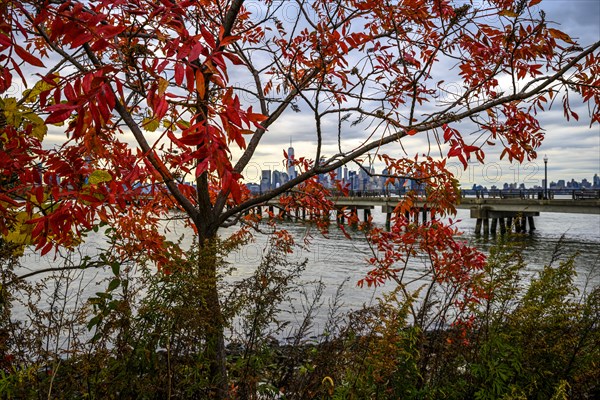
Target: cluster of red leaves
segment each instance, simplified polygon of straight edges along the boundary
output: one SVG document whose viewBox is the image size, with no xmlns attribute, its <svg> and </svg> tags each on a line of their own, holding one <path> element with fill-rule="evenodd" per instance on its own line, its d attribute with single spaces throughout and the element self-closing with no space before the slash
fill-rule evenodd
<svg viewBox="0 0 600 400">
<path fill-rule="evenodd" d="M 463 165 L 465 169 L 468 167 L 468 163 L 472 152 L 476 155 L 478 161 L 483 162 L 484 157 L 484 153 L 479 146 L 469 145 L 466 144 L 463 137 L 456 129 L 452 128 L 445 123 L 442 128 L 443 130 L 443 134 L 444 142 L 449 144 L 450 148 L 447 154 L 448 158 L 457 157 Z"/>
<path fill-rule="evenodd" d="M 391 280 L 403 286 L 408 284 L 410 280 L 405 274 L 410 259 L 420 259 L 424 261 L 420 280 L 427 280 L 431 286 L 452 287 L 455 305 L 461 310 L 465 310 L 467 305 L 480 299 L 475 277 L 483 268 L 486 260 L 483 253 L 459 239 L 460 233 L 452 220 L 446 223 L 442 217 L 455 214 L 455 205 L 459 200 L 458 184 L 446 168 L 446 160 L 435 160 L 429 157 L 396 160 L 382 155 L 390 175 L 415 179 L 420 184 L 424 194 L 418 195 L 416 191 L 409 191 L 396 207 L 391 220 L 391 229 L 387 231 L 380 227 L 366 223 L 361 226 L 374 252 L 368 261 L 372 268 L 363 279 L 359 281 L 359 285 L 376 286 Z M 416 223 L 411 222 L 426 210 L 429 222 Z M 392 177 L 386 183 L 393 183 L 398 178 Z"/>
<path fill-rule="evenodd" d="M 460 200 L 460 195 L 458 187 L 458 182 L 446 167 L 447 159 L 436 160 L 429 156 L 416 156 L 412 159 L 406 158 L 395 159 L 387 155 L 380 155 L 380 159 L 385 162 L 386 168 L 390 176 L 383 185 L 393 184 L 399 179 L 411 179 L 424 188 L 425 196 L 420 198 L 415 191 L 409 191 L 405 196 L 402 202 L 397 205 L 395 212 L 402 214 L 409 212 L 414 208 L 417 202 L 425 202 L 431 216 L 439 215 L 454 215 L 456 210 L 455 206 Z"/>
<path fill-rule="evenodd" d="M 600 53 L 596 54 L 591 54 L 586 57 L 585 63 L 577 66 L 577 71 L 575 74 L 577 80 L 582 82 L 583 84 L 575 88 L 580 94 L 584 101 L 590 105 L 590 116 L 591 114 L 590 126 L 596 123 L 600 124 L 600 90 L 597 89 L 600 88 Z M 565 117 L 569 120 L 569 115 L 576 119 L 579 119 L 578 115 L 570 109 L 567 99 L 564 100 L 564 109 Z"/>
<path fill-rule="evenodd" d="M 516 160 L 522 163 L 525 159 L 530 160 L 536 158 L 536 150 L 541 144 L 544 137 L 544 134 L 536 118 L 527 110 L 514 103 L 509 103 L 503 105 L 500 109 L 501 116 L 500 117 L 493 112 L 489 112 L 490 117 L 488 125 L 482 127 L 490 132 L 490 139 L 494 140 L 500 137 L 506 142 L 501 154 L 501 158 L 507 156 L 510 161 Z"/>
<path fill-rule="evenodd" d="M 390 279 L 395 280 L 403 284 L 401 276 L 409 259 L 420 255 L 425 255 L 429 264 L 428 274 L 437 282 L 441 284 L 451 284 L 459 287 L 469 285 L 472 281 L 473 273 L 482 270 L 485 262 L 485 255 L 474 247 L 468 246 L 466 242 L 457 240 L 460 233 L 452 221 L 448 224 L 440 220 L 436 219 L 421 224 L 413 223 L 403 215 L 396 214 L 393 218 L 392 230 L 386 231 L 379 227 L 373 227 L 367 231 L 367 238 L 374 247 L 374 254 L 368 261 L 375 268 L 358 284 L 379 285 Z M 418 210 L 415 210 L 410 216 L 418 215 Z"/>
<path fill-rule="evenodd" d="M 25 204 L 27 199 L 27 191 L 23 190 L 21 183 L 24 180 L 31 182 L 35 182 L 36 185 L 41 185 L 41 179 L 39 171 L 36 167 L 36 155 L 41 149 L 40 141 L 36 138 L 26 133 L 22 135 L 18 134 L 15 128 L 11 126 L 6 126 L 0 129 L 0 233 L 6 235 L 14 220 L 15 214 L 14 210 L 19 207 Z M 30 126 L 25 130 L 31 130 Z"/>
<path fill-rule="evenodd" d="M 122 212 L 131 204 L 153 206 L 138 214 L 139 224 L 155 225 L 152 215 L 160 215 L 169 208 L 180 206 L 169 194 L 162 182 L 172 176 L 170 171 L 189 173 L 193 166 L 195 175 L 209 174 L 211 201 L 215 201 L 216 193 L 229 193 L 229 201 L 234 205 L 248 198 L 249 193 L 232 167 L 229 145 L 233 143 L 245 149 L 244 135 L 258 129 L 266 117 L 242 106 L 239 98 L 227 84 L 227 60 L 235 64 L 243 63 L 235 54 L 224 50 L 241 37 L 233 35 L 226 36 L 216 21 L 200 28 L 201 35 L 190 34 L 185 23 L 189 6 L 207 13 L 217 11 L 207 2 L 162 2 L 150 4 L 140 1 L 117 3 L 104 1 L 84 3 L 69 0 L 37 9 L 31 31 L 20 23 L 32 14 L 26 3 L 10 2 L 2 6 L 3 21 L 0 25 L 0 61 L 10 60 L 13 69 L 1 67 L 0 94 L 10 86 L 15 72 L 26 82 L 13 53 L 29 66 L 43 67 L 42 63 L 18 43 L 35 46 L 41 56 L 46 54 L 45 47 L 53 43 L 64 50 L 84 48 L 91 57 L 92 64 L 75 64 L 76 70 L 66 77 L 51 73 L 42 77 L 45 86 L 39 97 L 39 105 L 46 114 L 46 125 L 67 123 L 66 131 L 71 141 L 56 151 L 41 150 L 39 145 L 23 144 L 21 153 L 16 153 L 13 143 L 29 139 L 23 127 L 6 127 L 8 141 L 2 149 L 4 155 L 10 149 L 11 157 L 6 156 L 2 172 L 19 182 L 18 188 L 1 194 L 5 204 L 41 211 L 41 216 L 30 221 L 33 226 L 33 238 L 44 254 L 54 245 L 70 246 L 99 220 L 113 225 L 122 223 Z M 117 106 L 126 102 L 133 86 L 143 93 L 152 121 L 169 127 L 162 135 L 171 140 L 171 150 L 161 154 L 155 150 L 131 152 L 118 136 L 120 132 L 112 125 Z M 205 107 L 184 121 L 176 102 L 188 102 L 198 97 Z M 137 68 L 156 79 L 133 82 L 126 76 Z M 194 203 L 197 197 L 196 188 L 178 183 L 177 189 Z M 86 180 L 97 170 L 107 171 L 109 178 L 89 185 Z M 211 83 L 224 90 L 218 93 L 207 93 Z M 145 26 L 139 30 L 138 23 L 147 17 Z M 136 116 L 137 107 L 125 110 Z M 175 32 L 176 40 L 164 40 Z M 147 241 L 140 232 L 141 244 Z M 3 212 L 4 221 L 11 214 Z"/>
</svg>

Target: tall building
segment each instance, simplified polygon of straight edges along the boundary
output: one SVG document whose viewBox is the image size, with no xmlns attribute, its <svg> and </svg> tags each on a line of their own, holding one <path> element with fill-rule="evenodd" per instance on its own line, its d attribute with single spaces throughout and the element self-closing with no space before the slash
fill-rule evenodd
<svg viewBox="0 0 600 400">
<path fill-rule="evenodd" d="M 353 190 L 357 190 L 359 189 L 358 180 L 358 176 L 356 172 L 357 171 L 349 171 L 348 177 L 348 181 L 350 184 L 350 189 Z"/>
<path fill-rule="evenodd" d="M 387 176 L 389 172 L 387 168 L 385 168 L 381 171 L 383 176 L 379 177 L 379 184 L 377 188 L 378 189 L 385 190 L 389 190 L 393 189 L 393 184 L 389 182 L 386 186 L 386 181 L 388 180 Z"/>
<path fill-rule="evenodd" d="M 271 189 L 271 171 L 269 170 L 262 170 L 262 177 L 260 185 L 260 188 L 261 192 L 265 192 Z"/>
<path fill-rule="evenodd" d="M 278 188 L 283 183 L 282 180 L 282 175 L 280 171 L 276 170 L 275 169 L 272 173 L 272 177 L 271 184 L 272 188 Z"/>
<path fill-rule="evenodd" d="M 600 176 L 597 174 L 595 174 L 593 178 L 593 187 L 596 188 L 600 188 Z"/>
<path fill-rule="evenodd" d="M 343 179 L 343 170 L 342 166 L 341 166 L 336 169 L 336 174 L 335 179 L 339 181 L 342 181 Z"/>
<path fill-rule="evenodd" d="M 326 173 L 321 173 L 323 174 L 319 174 L 317 177 L 318 182 L 320 183 L 325 187 L 329 187 L 329 175 Z M 325 157 L 326 156 L 321 156 L 321 157 L 317 165 L 324 165 L 326 160 Z"/>
<path fill-rule="evenodd" d="M 293 146 L 292 145 L 292 140 L 290 137 L 290 146 L 287 153 L 288 157 L 287 164 L 287 173 L 290 180 L 296 178 L 297 174 L 295 169 L 295 165 L 293 163 L 295 155 Z"/>
<path fill-rule="evenodd" d="M 368 166 L 362 166 L 364 167 L 360 169 L 358 173 L 359 179 L 359 185 L 358 190 L 368 190 L 369 186 L 370 176 L 368 172 Z"/>
</svg>

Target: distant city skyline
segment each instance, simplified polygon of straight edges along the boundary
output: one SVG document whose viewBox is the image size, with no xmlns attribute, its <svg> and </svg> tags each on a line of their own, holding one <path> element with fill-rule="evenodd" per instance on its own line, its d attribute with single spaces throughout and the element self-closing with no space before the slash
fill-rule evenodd
<svg viewBox="0 0 600 400">
<path fill-rule="evenodd" d="M 378 176 L 374 166 L 362 164 L 363 168 L 349 169 L 347 164 L 335 170 L 331 179 L 329 174 L 322 174 L 318 176 L 319 181 L 327 188 L 332 188 L 336 179 L 351 190 L 383 190 L 387 189 L 396 190 L 417 188 L 419 185 L 415 180 L 399 178 L 392 184 L 385 185 L 387 178 Z M 483 170 L 489 182 L 474 182 L 470 185 L 461 185 L 461 189 L 472 189 L 479 190 L 544 188 L 544 179 L 533 179 L 540 172 L 530 164 L 515 164 L 509 175 L 513 177 L 523 177 L 530 182 L 517 180 L 503 181 L 500 167 L 496 165 L 486 166 Z M 260 181 L 246 183 L 253 192 L 264 192 L 277 188 L 295 177 L 297 173 L 293 162 L 295 155 L 295 150 L 290 139 L 290 145 L 287 151 L 287 159 L 283 165 L 283 171 L 274 167 L 261 170 Z M 549 179 L 548 189 L 600 189 L 600 177 L 597 173 L 590 177 L 571 177 L 571 179 Z M 387 169 L 382 169 L 379 175 L 387 175 Z M 477 178 L 473 173 L 472 179 Z"/>
</svg>

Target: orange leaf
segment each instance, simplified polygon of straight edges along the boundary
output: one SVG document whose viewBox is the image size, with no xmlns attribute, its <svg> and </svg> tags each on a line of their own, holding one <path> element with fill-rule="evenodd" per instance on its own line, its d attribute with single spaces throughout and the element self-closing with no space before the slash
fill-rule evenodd
<svg viewBox="0 0 600 400">
<path fill-rule="evenodd" d="M 511 17 L 513 18 L 518 17 L 518 14 L 511 10 L 503 10 L 499 12 L 498 15 L 507 17 Z"/>
<path fill-rule="evenodd" d="M 553 38 L 562 40 L 567 43 L 571 44 L 575 44 L 575 43 L 570 37 L 570 36 L 563 32 L 559 30 L 551 28 L 549 28 L 548 31 L 549 33 Z"/>
<path fill-rule="evenodd" d="M 268 119 L 268 117 L 262 114 L 258 113 L 250 113 L 249 112 L 248 117 L 250 120 L 260 122 Z"/>
<path fill-rule="evenodd" d="M 205 81 L 203 73 L 199 70 L 197 70 L 195 74 L 196 82 L 196 89 L 200 98 L 204 98 L 205 92 Z"/>
<path fill-rule="evenodd" d="M 232 43 L 241 38 L 241 36 L 237 35 L 230 35 L 232 36 L 228 36 L 221 41 L 220 44 L 221 47 L 224 47 Z"/>
</svg>

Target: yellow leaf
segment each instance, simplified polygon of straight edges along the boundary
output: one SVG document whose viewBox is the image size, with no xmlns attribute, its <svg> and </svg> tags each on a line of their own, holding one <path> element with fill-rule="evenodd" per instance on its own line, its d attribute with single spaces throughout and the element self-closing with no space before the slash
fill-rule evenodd
<svg viewBox="0 0 600 400">
<path fill-rule="evenodd" d="M 31 134 L 41 141 L 47 132 L 47 127 L 43 119 L 36 114 L 32 109 L 23 106 L 19 106 L 15 98 L 5 98 L 0 103 L 0 107 L 3 111 L 7 124 L 18 129 L 23 129 L 27 127 L 26 125 L 31 125 Z"/>
<path fill-rule="evenodd" d="M 160 122 L 154 119 L 150 118 L 144 118 L 142 121 L 142 125 L 144 129 L 150 132 L 154 132 L 155 131 L 159 128 L 160 124 Z"/>
<path fill-rule="evenodd" d="M 33 136 L 40 140 L 44 139 L 43 138 L 47 133 L 48 129 L 46 125 L 34 125 L 32 132 L 31 132 Z"/>
<path fill-rule="evenodd" d="M 511 10 L 501 10 L 498 15 L 507 17 L 511 17 L 513 18 L 518 17 L 518 14 Z"/>
<path fill-rule="evenodd" d="M 33 216 L 26 212 L 22 211 L 15 215 L 15 221 L 11 227 L 11 229 L 8 234 L 4 236 L 4 240 L 20 246 L 13 250 L 14 255 L 22 255 L 24 250 L 24 246 L 33 244 L 31 235 L 34 225 L 26 223 L 31 219 L 39 217 L 39 214 L 35 213 Z"/>
<path fill-rule="evenodd" d="M 179 124 L 186 128 L 189 128 L 190 127 L 190 123 L 187 121 L 183 120 L 179 120 L 178 122 L 177 120 L 177 124 Z"/>
<path fill-rule="evenodd" d="M 48 130 L 48 129 L 43 119 L 36 114 L 32 111 L 28 111 L 23 113 L 23 118 L 30 122 L 32 128 L 31 135 L 42 141 Z"/>
<path fill-rule="evenodd" d="M 163 96 L 167 89 L 169 85 L 169 82 L 165 79 L 161 77 L 159 78 L 158 87 L 158 94 L 159 96 Z"/>
<path fill-rule="evenodd" d="M 15 98 L 5 98 L 3 102 L 2 107 L 7 124 L 14 127 L 18 127 L 21 122 L 21 117 L 18 111 L 17 103 Z"/>
<path fill-rule="evenodd" d="M 108 182 L 112 180 L 112 177 L 109 172 L 108 172 L 104 170 L 94 170 L 88 179 L 88 183 L 91 184 L 96 184 L 104 182 Z"/>
<path fill-rule="evenodd" d="M 36 101 L 41 93 L 48 90 L 49 90 L 55 87 L 43 80 L 40 80 L 30 89 L 25 90 L 23 93 L 23 100 L 26 102 L 32 103 Z M 58 76 L 53 79 L 57 84 L 60 79 Z"/>
<path fill-rule="evenodd" d="M 16 99 L 11 97 L 7 98 L 1 100 L 0 104 L 5 112 L 8 111 L 16 111 L 17 105 Z"/>
</svg>

